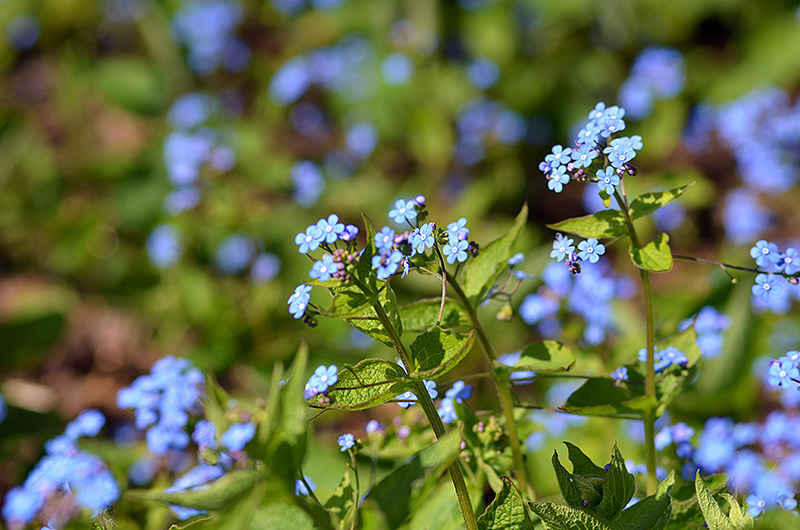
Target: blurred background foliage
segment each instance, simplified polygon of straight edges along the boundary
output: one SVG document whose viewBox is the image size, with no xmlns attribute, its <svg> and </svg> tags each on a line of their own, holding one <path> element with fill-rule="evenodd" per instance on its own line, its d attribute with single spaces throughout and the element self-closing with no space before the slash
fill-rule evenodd
<svg viewBox="0 0 800 530">
<path fill-rule="evenodd" d="M 441 225 L 466 216 L 474 239 L 485 244 L 505 230 L 525 200 L 532 210 L 519 250 L 529 257 L 522 270 L 540 276 L 554 235 L 544 224 L 585 213 L 582 186 L 573 184 L 558 196 L 549 191 L 538 165 L 553 144 L 566 145 L 596 101 L 614 105 L 638 55 L 649 46 L 670 46 L 681 53 L 686 84 L 678 95 L 653 101 L 648 115 L 628 120 L 628 131 L 645 139 L 628 195 L 697 182 L 669 217 L 673 252 L 751 265 L 747 250 L 759 236 L 789 241 L 798 235 L 797 164 L 792 183 L 771 194 L 755 193 L 770 219 L 750 238 L 737 238 L 726 224 L 724 197 L 743 186 L 735 155 L 712 134 L 684 135 L 698 109 L 727 104 L 760 87 L 775 85 L 793 98 L 800 87 L 800 25 L 797 2 L 773 0 L 603 0 L 325 0 L 221 1 L 191 0 L 3 0 L 0 6 L 0 390 L 9 404 L 9 417 L 0 427 L 0 493 L 20 482 L 41 453 L 41 444 L 84 408 L 98 407 L 111 418 L 113 432 L 131 419 L 115 407 L 115 393 L 164 354 L 183 356 L 214 375 L 237 396 L 253 399 L 263 391 L 274 363 L 287 361 L 305 339 L 315 362 L 342 366 L 368 356 L 392 356 L 389 350 L 352 333 L 342 322 L 324 321 L 309 330 L 286 311 L 286 299 L 311 265 L 295 248 L 294 235 L 330 212 L 360 226 L 362 211 L 380 225 L 395 198 L 425 194 L 432 219 Z M 728 415 L 740 420 L 761 418 L 776 403 L 750 375 L 750 363 L 762 354 L 778 355 L 798 345 L 797 320 L 774 314 L 752 315 L 748 275 L 736 286 L 721 271 L 698 264 L 677 263 L 673 272 L 657 277 L 657 328 L 662 337 L 707 304 L 727 313 L 733 320 L 721 357 L 707 361 L 696 384 L 674 403 L 672 416 L 698 426 L 710 415 Z M 565 314 L 559 339 L 580 350 L 577 373 L 605 373 L 632 358 L 644 341 L 638 294 L 615 301 L 615 331 L 598 346 L 582 341 L 583 321 Z M 341 431 L 361 432 L 368 415 L 327 414 L 314 422 L 331 448 L 312 451 L 309 464 L 322 488 L 333 488 L 341 470 L 325 471 L 325 459 L 339 451 L 330 441 Z M 488 305 L 483 314 L 498 351 L 511 352 L 539 335 L 519 318 L 509 323 L 493 318 L 500 306 Z M 619 431 L 612 422 L 594 420 L 570 438 L 601 462 Z M 394 284 L 402 303 L 438 294 L 435 279 L 411 278 Z M 547 460 L 558 440 L 551 440 L 530 461 L 538 485 L 555 490 Z M 615 245 L 605 258 L 634 279 L 624 247 Z M 475 408 L 496 407 L 490 385 L 479 380 Z M 176 109 L 172 104 L 192 93 L 200 94 L 199 112 Z M 541 401 L 550 383 L 546 381 L 525 388 L 525 401 Z M 512 305 L 539 286 L 539 279 L 524 281 Z M 399 411 L 391 403 L 373 413 L 387 422 Z M 485 371 L 477 354 L 458 373 Z M 622 449 L 636 456 L 635 442 Z"/>
</svg>

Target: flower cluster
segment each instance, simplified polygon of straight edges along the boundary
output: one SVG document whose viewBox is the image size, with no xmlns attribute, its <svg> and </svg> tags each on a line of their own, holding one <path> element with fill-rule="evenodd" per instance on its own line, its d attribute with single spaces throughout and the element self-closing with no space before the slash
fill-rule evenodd
<svg viewBox="0 0 800 530">
<path fill-rule="evenodd" d="M 757 275 L 752 289 L 754 307 L 761 310 L 768 309 L 777 313 L 785 313 L 788 309 L 791 302 L 790 296 L 800 300 L 800 290 L 796 287 L 798 283 L 798 272 L 800 272 L 800 254 L 794 247 L 788 247 L 785 252 L 781 252 L 776 244 L 765 240 L 759 240 L 750 250 L 750 255 L 755 261 L 758 267 L 766 272 Z"/>
<path fill-rule="evenodd" d="M 562 236 L 559 232 L 556 236 L 550 256 L 558 262 L 564 261 L 568 268 L 573 274 L 577 274 L 581 272 L 579 261 L 587 261 L 590 263 L 597 263 L 602 255 L 605 253 L 605 246 L 599 242 L 596 238 L 589 238 L 580 242 L 577 246 L 577 253 L 573 238 Z"/>
<path fill-rule="evenodd" d="M 336 384 L 338 377 L 337 373 L 338 369 L 336 365 L 325 366 L 321 365 L 315 369 L 314 373 L 309 379 L 305 386 L 304 393 L 305 399 L 311 399 L 320 394 L 326 395 L 329 388 Z"/>
<path fill-rule="evenodd" d="M 585 264 L 581 275 L 573 275 L 565 268 L 555 263 L 550 263 L 542 273 L 543 284 L 533 293 L 526 296 L 519 307 L 519 314 L 526 323 L 535 327 L 544 338 L 558 338 L 562 326 L 558 318 L 562 306 L 570 312 L 580 316 L 586 323 L 582 340 L 591 345 L 599 344 L 605 340 L 607 333 L 615 328 L 614 309 L 612 303 L 615 298 L 630 298 L 635 292 L 635 286 L 629 278 L 613 276 L 610 269 L 601 262 L 597 264 Z"/>
<path fill-rule="evenodd" d="M 676 48 L 651 46 L 642 51 L 635 60 L 631 68 L 630 77 L 620 86 L 619 99 L 628 111 L 629 116 L 635 119 L 642 119 L 651 113 L 654 99 L 667 99 L 677 96 L 683 88 L 685 83 L 684 61 L 680 52 Z"/>
<path fill-rule="evenodd" d="M 78 448 L 78 440 L 82 437 L 96 436 L 105 423 L 105 418 L 98 410 L 86 410 L 67 426 L 64 434 L 45 443 L 46 455 L 38 462 L 23 484 L 10 490 L 6 495 L 1 514 L 10 529 L 22 528 L 32 521 L 39 512 L 46 512 L 50 527 L 63 527 L 79 510 L 88 509 L 94 514 L 108 507 L 119 498 L 119 487 L 113 474 L 99 458 Z"/>
<path fill-rule="evenodd" d="M 188 64 L 199 75 L 208 76 L 220 67 L 231 72 L 240 72 L 249 66 L 252 54 L 246 44 L 236 36 L 235 32 L 244 19 L 242 4 L 234 0 L 190 0 L 175 15 L 172 26 L 174 36 L 178 43 L 185 45 L 188 50 Z"/>
<path fill-rule="evenodd" d="M 538 167 L 548 179 L 548 188 L 559 194 L 570 180 L 592 181 L 596 182 L 601 192 L 611 196 L 625 174 L 636 175 L 636 169 L 630 162 L 643 147 L 642 138 L 638 136 L 611 138 L 617 133 L 625 129 L 625 109 L 617 106 L 607 107 L 601 102 L 588 114 L 589 121 L 580 129 L 574 148 L 555 145 Z M 592 166 L 596 164 L 600 165 L 592 172 Z"/>
<path fill-rule="evenodd" d="M 673 346 L 669 346 L 662 350 L 659 350 L 657 345 L 654 354 L 655 368 L 655 372 L 659 373 L 674 365 L 679 366 L 684 366 L 688 363 L 688 359 L 685 354 Z M 642 362 L 647 362 L 647 348 L 641 348 L 638 353 L 638 360 Z"/>
<path fill-rule="evenodd" d="M 146 439 L 149 450 L 156 455 L 163 455 L 172 449 L 183 449 L 187 447 L 190 439 L 185 429 L 191 416 L 200 414 L 202 409 L 200 400 L 204 392 L 204 375 L 186 359 L 167 356 L 155 362 L 149 375 L 140 376 L 128 387 L 121 389 L 117 396 L 117 405 L 123 409 L 133 409 L 136 417 L 135 424 L 138 429 L 147 429 Z"/>
<path fill-rule="evenodd" d="M 800 352 L 796 351 L 790 351 L 776 360 L 770 361 L 768 372 L 768 384 L 773 387 L 790 388 L 794 387 L 800 390 Z"/>
</svg>

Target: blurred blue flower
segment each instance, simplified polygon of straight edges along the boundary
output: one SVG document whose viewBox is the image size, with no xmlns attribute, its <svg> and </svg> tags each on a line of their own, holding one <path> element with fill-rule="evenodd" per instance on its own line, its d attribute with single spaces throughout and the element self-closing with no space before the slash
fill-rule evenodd
<svg viewBox="0 0 800 530">
<path fill-rule="evenodd" d="M 215 253 L 214 262 L 216 266 L 223 274 L 230 275 L 238 274 L 245 270 L 250 264 L 256 251 L 256 245 L 252 238 L 238 233 L 230 236 L 220 243 Z"/>
<path fill-rule="evenodd" d="M 498 82 L 500 75 L 499 65 L 490 59 L 484 58 L 478 58 L 471 62 L 467 68 L 467 75 L 471 84 L 477 88 L 486 90 L 492 87 Z"/>
<path fill-rule="evenodd" d="M 312 82 L 308 60 L 303 56 L 292 58 L 281 66 L 274 74 L 269 85 L 269 92 L 271 97 L 275 102 L 283 105 L 292 103 L 302 96 L 308 89 Z"/>
<path fill-rule="evenodd" d="M 250 273 L 252 281 L 261 283 L 268 282 L 277 276 L 281 269 L 281 260 L 277 255 L 269 252 L 265 252 L 256 256 L 253 262 Z"/>
<path fill-rule="evenodd" d="M 414 64 L 410 57 L 404 53 L 400 52 L 396 52 L 387 56 L 382 63 L 381 69 L 384 79 L 388 84 L 395 85 L 403 85 L 408 82 L 414 70 Z"/>
<path fill-rule="evenodd" d="M 378 135 L 377 130 L 373 124 L 366 122 L 359 122 L 350 127 L 346 134 L 346 146 L 347 153 L 357 159 L 364 159 L 370 156 L 378 143 Z"/>
<path fill-rule="evenodd" d="M 11 47 L 21 51 L 29 49 L 38 42 L 41 32 L 41 28 L 38 20 L 35 16 L 28 14 L 24 14 L 16 17 L 11 20 L 6 27 L 6 37 L 8 42 Z"/>
<path fill-rule="evenodd" d="M 316 163 L 309 161 L 299 161 L 293 165 L 290 173 L 293 186 L 293 197 L 296 203 L 301 206 L 307 208 L 313 206 L 318 200 L 325 188 L 325 181 L 321 171 Z"/>
<path fill-rule="evenodd" d="M 179 234 L 173 226 L 169 225 L 159 225 L 150 234 L 146 242 L 146 246 L 149 258 L 152 264 L 159 268 L 168 268 L 175 264 L 183 253 L 183 248 L 181 244 Z"/>
</svg>

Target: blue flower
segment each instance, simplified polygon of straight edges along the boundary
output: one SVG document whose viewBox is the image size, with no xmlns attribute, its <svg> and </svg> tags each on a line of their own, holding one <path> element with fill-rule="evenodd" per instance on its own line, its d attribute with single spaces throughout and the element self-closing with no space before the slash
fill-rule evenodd
<svg viewBox="0 0 800 530">
<path fill-rule="evenodd" d="M 436 388 L 436 384 L 435 381 L 429 380 L 423 380 L 423 382 L 431 399 L 436 399 L 438 396 L 438 392 Z"/>
<path fill-rule="evenodd" d="M 340 239 L 347 242 L 354 241 L 359 231 L 358 227 L 354 225 L 347 225 L 344 230 L 340 236 Z"/>
<path fill-rule="evenodd" d="M 326 243 L 331 244 L 335 242 L 344 231 L 345 227 L 344 223 L 339 223 L 339 218 L 337 214 L 332 214 L 326 219 L 321 219 L 316 223 L 316 227 L 320 230 L 322 235 L 321 237 Z"/>
<path fill-rule="evenodd" d="M 613 167 L 605 167 L 607 168 L 597 170 L 596 174 L 597 180 L 598 178 L 597 184 L 600 190 L 605 192 L 609 195 L 614 195 L 615 187 L 620 184 L 620 178 Z"/>
<path fill-rule="evenodd" d="M 790 388 L 800 384 L 800 372 L 795 364 L 790 361 L 786 361 L 782 362 L 774 360 L 770 362 L 768 373 L 768 381 L 771 386 Z"/>
<path fill-rule="evenodd" d="M 570 238 L 557 234 L 553 245 L 553 249 L 550 253 L 550 258 L 556 259 L 559 263 L 569 255 L 574 252 L 575 248 L 573 245 L 574 240 Z"/>
<path fill-rule="evenodd" d="M 789 247 L 784 254 L 778 254 L 770 253 L 770 259 L 774 264 L 776 269 L 789 275 L 793 275 L 800 271 L 800 254 L 796 249 Z"/>
<path fill-rule="evenodd" d="M 755 494 L 750 494 L 746 500 L 747 510 L 749 515 L 753 517 L 758 517 L 762 513 L 767 503 Z"/>
<path fill-rule="evenodd" d="M 633 159 L 636 155 L 631 138 L 624 137 L 613 139 L 603 151 L 603 153 L 607 155 L 611 165 L 615 168 L 620 168 L 626 163 Z M 641 141 L 639 140 L 636 145 L 641 145 Z"/>
<path fill-rule="evenodd" d="M 289 305 L 289 311 L 295 319 L 300 319 L 304 314 L 309 301 L 310 301 L 310 292 L 312 287 L 307 285 L 302 284 L 297 286 L 292 294 L 287 301 Z"/>
<path fill-rule="evenodd" d="M 341 452 L 344 452 L 350 449 L 355 445 L 355 441 L 353 433 L 345 433 L 338 438 L 337 442 L 340 447 Z"/>
<path fill-rule="evenodd" d="M 610 377 L 616 381 L 628 381 L 628 370 L 626 366 L 623 366 L 618 368 L 612 373 Z"/>
<path fill-rule="evenodd" d="M 434 223 L 426 223 L 414 231 L 410 239 L 410 242 L 412 246 L 418 254 L 424 253 L 426 249 L 432 248 L 435 243 L 435 238 L 433 234 Z"/>
<path fill-rule="evenodd" d="M 456 420 L 457 416 L 454 407 L 453 398 L 449 397 L 445 397 L 441 402 L 440 406 L 437 410 L 437 412 L 440 417 L 445 424 L 449 424 Z"/>
<path fill-rule="evenodd" d="M 571 157 L 572 149 L 568 147 L 564 148 L 560 145 L 553 146 L 551 154 L 546 155 L 545 161 L 550 163 L 551 168 L 555 169 L 563 164 L 565 165 L 571 161 Z"/>
<path fill-rule="evenodd" d="M 65 435 L 72 440 L 76 440 L 81 437 L 86 436 L 96 436 L 105 423 L 105 416 L 99 411 L 95 409 L 89 409 L 80 413 L 77 418 L 68 424 L 65 430 Z"/>
<path fill-rule="evenodd" d="M 607 138 L 611 135 L 624 130 L 626 126 L 623 118 L 626 110 L 617 106 L 613 106 L 606 109 L 600 121 L 601 132 L 600 133 L 602 137 Z"/>
<path fill-rule="evenodd" d="M 599 256 L 604 254 L 605 248 L 603 244 L 599 243 L 596 238 L 590 238 L 581 242 L 577 245 L 579 250 L 578 255 L 581 260 L 588 261 L 591 263 L 595 263 L 599 260 Z"/>
<path fill-rule="evenodd" d="M 469 399 L 472 395 L 473 390 L 473 386 L 465 384 L 464 381 L 456 381 L 453 386 L 444 393 L 446 397 L 455 399 L 456 401 L 460 403 L 464 400 Z"/>
<path fill-rule="evenodd" d="M 324 241 L 323 232 L 315 225 L 309 225 L 304 233 L 302 232 L 298 233 L 295 238 L 295 242 L 299 247 L 298 251 L 302 254 L 306 254 L 319 248 L 320 244 Z"/>
<path fill-rule="evenodd" d="M 410 223 L 414 221 L 417 217 L 417 213 L 413 200 L 406 201 L 399 199 L 394 202 L 394 208 L 390 210 L 388 215 L 396 223 L 401 224 L 406 221 Z"/>
<path fill-rule="evenodd" d="M 298 496 L 303 495 L 307 495 L 310 493 L 304 482 L 298 479 L 295 486 L 295 495 Z M 304 479 L 312 491 L 316 490 L 316 485 L 309 477 L 304 475 Z"/>
<path fill-rule="evenodd" d="M 468 257 L 466 250 L 470 244 L 466 241 L 460 240 L 453 244 L 446 244 L 442 249 L 448 263 L 450 264 L 454 264 L 456 260 L 462 263 L 466 261 Z"/>
<path fill-rule="evenodd" d="M 310 272 L 309 271 L 309 276 L 322 282 L 328 281 L 333 273 L 337 271 L 337 265 L 334 263 L 333 258 L 330 254 L 326 254 L 321 261 L 320 259 L 314 263 Z"/>
<path fill-rule="evenodd" d="M 201 450 L 206 449 L 217 449 L 216 436 L 216 426 L 211 422 L 204 419 L 198 421 L 195 425 L 191 438 L 198 446 Z"/>
<path fill-rule="evenodd" d="M 395 273 L 404 257 L 402 253 L 398 250 L 394 250 L 389 254 L 377 254 L 372 257 L 372 264 L 373 268 L 377 269 L 377 275 L 378 279 L 385 280 Z"/>
<path fill-rule="evenodd" d="M 332 365 L 329 367 L 321 365 L 316 368 L 314 373 L 308 381 L 308 386 L 316 389 L 318 393 L 323 393 L 327 391 L 329 387 L 334 385 L 338 380 L 337 370 L 338 370 L 336 365 Z"/>
<path fill-rule="evenodd" d="M 466 227 L 467 219 L 462 217 L 456 221 L 452 222 L 447 225 L 447 232 L 450 243 L 451 242 L 459 240 L 467 240 L 469 237 L 470 230 Z"/>
<path fill-rule="evenodd" d="M 183 251 L 178 231 L 172 225 L 160 225 L 153 230 L 147 239 L 146 245 L 148 256 L 152 264 L 159 268 L 166 268 L 170 267 L 176 263 L 180 257 Z"/>
<path fill-rule="evenodd" d="M 757 265 L 761 267 L 766 267 L 773 261 L 771 256 L 778 256 L 775 260 L 779 259 L 779 252 L 777 245 L 774 243 L 768 242 L 765 240 L 760 240 L 750 250 L 751 257 L 755 259 Z"/>
<path fill-rule="evenodd" d="M 548 176 L 548 188 L 556 193 L 560 193 L 563 189 L 563 185 L 569 183 L 570 179 L 570 175 L 566 173 L 566 169 L 563 165 L 558 167 L 554 168 Z"/>
<path fill-rule="evenodd" d="M 508 263 L 509 267 L 512 267 L 517 265 L 521 263 L 525 260 L 525 257 L 523 253 L 517 253 L 510 258 L 509 257 Z"/>
<path fill-rule="evenodd" d="M 381 231 L 375 234 L 374 238 L 374 242 L 377 249 L 387 252 L 391 251 L 391 249 L 394 243 L 395 232 L 389 226 L 384 226 Z"/>
<path fill-rule="evenodd" d="M 228 428 L 225 433 L 223 433 L 220 439 L 222 445 L 231 451 L 241 451 L 247 443 L 251 441 L 255 435 L 256 431 L 256 424 L 250 422 L 235 424 Z"/>
<path fill-rule="evenodd" d="M 583 144 L 577 149 L 573 149 L 571 155 L 573 161 L 573 165 L 577 168 L 588 167 L 592 164 L 593 160 L 598 156 L 598 151 L 591 144 Z"/>
<path fill-rule="evenodd" d="M 593 147 L 597 144 L 600 133 L 600 129 L 596 123 L 590 122 L 585 125 L 578 133 L 577 141 L 579 145 L 585 145 Z"/>
<path fill-rule="evenodd" d="M 768 302 L 775 296 L 779 295 L 782 291 L 782 287 L 779 281 L 783 278 L 772 274 L 758 274 L 755 279 L 756 284 L 752 286 L 751 291 L 755 296 L 759 296 L 764 302 Z"/>
<path fill-rule="evenodd" d="M 598 102 L 592 111 L 591 110 L 587 118 L 591 121 L 598 121 L 603 117 L 606 110 L 606 106 L 604 102 Z"/>
<path fill-rule="evenodd" d="M 418 398 L 413 392 L 408 391 L 398 396 L 397 395 L 398 405 L 405 409 L 417 402 Z"/>
</svg>

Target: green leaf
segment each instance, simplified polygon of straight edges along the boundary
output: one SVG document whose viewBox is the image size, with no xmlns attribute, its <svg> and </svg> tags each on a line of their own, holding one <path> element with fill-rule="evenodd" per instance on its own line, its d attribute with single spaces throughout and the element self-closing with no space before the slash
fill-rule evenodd
<svg viewBox="0 0 800 530">
<path fill-rule="evenodd" d="M 696 493 L 699 504 L 706 522 L 710 530 L 738 530 L 725 515 L 720 507 L 709 491 L 702 479 L 698 470 L 696 475 L 695 484 Z"/>
<path fill-rule="evenodd" d="M 629 253 L 634 265 L 641 269 L 656 273 L 668 272 L 673 266 L 673 258 L 668 244 L 669 236 L 663 232 L 656 241 L 648 243 L 641 249 L 637 248 L 629 247 Z"/>
<path fill-rule="evenodd" d="M 281 414 L 280 427 L 278 433 L 271 442 L 273 469 L 284 470 L 289 473 L 300 468 L 306 449 L 308 423 L 307 416 L 307 408 L 304 398 L 304 390 L 309 353 L 307 344 L 303 342 L 297 352 L 288 373 L 287 381 L 281 392 Z"/>
<path fill-rule="evenodd" d="M 479 530 L 535 530 L 522 499 L 517 489 L 508 477 L 501 476 L 503 483 L 502 488 L 493 501 L 478 519 L 477 524 Z"/>
<path fill-rule="evenodd" d="M 335 287 L 331 289 L 333 294 L 331 306 L 319 312 L 322 316 L 345 319 L 355 317 L 365 313 L 370 306 L 377 300 L 377 295 L 369 297 L 358 287 L 354 285 L 343 287 Z"/>
<path fill-rule="evenodd" d="M 554 224 L 547 225 L 547 227 L 557 231 L 577 235 L 586 238 L 594 237 L 598 239 L 625 236 L 628 234 L 623 213 L 618 210 L 612 209 L 610 210 L 603 210 L 594 214 L 575 218 L 567 219 Z"/>
<path fill-rule="evenodd" d="M 574 507 L 579 507 L 583 506 L 583 498 L 580 489 L 573 483 L 572 476 L 560 462 L 558 454 L 556 450 L 554 450 L 552 461 L 558 483 L 563 497 L 567 504 Z"/>
<path fill-rule="evenodd" d="M 678 198 L 694 184 L 694 180 L 687 185 L 666 191 L 646 193 L 637 197 L 630 203 L 629 210 L 632 219 L 637 219 L 648 215 Z"/>
<path fill-rule="evenodd" d="M 638 416 L 652 406 L 650 399 L 643 395 L 636 397 L 632 394 L 627 385 L 617 385 L 613 379 L 605 377 L 597 377 L 589 379 L 580 387 L 571 394 L 561 409 L 572 414 L 594 416 L 622 416 L 626 417 Z"/>
<path fill-rule="evenodd" d="M 656 493 L 645 498 L 630 507 L 623 510 L 617 518 L 611 522 L 616 530 L 663 530 L 666 526 L 670 519 L 672 508 L 671 492 L 674 484 L 674 472 L 670 472 L 669 476 L 659 484 Z"/>
<path fill-rule="evenodd" d="M 537 372 L 545 372 L 566 371 L 572 368 L 576 360 L 574 352 L 569 348 L 558 341 L 550 340 L 535 343 L 528 346 L 524 349 L 518 361 L 513 365 L 507 365 L 500 363 L 495 363 L 495 367 L 509 373 L 522 370 L 531 370 Z"/>
<path fill-rule="evenodd" d="M 348 468 L 345 473 L 336 490 L 326 502 L 324 506 L 334 520 L 334 524 L 337 525 L 344 522 L 349 512 L 354 507 L 354 490 L 351 484 L 350 471 Z"/>
<path fill-rule="evenodd" d="M 606 478 L 606 472 L 605 468 L 598 466 L 577 446 L 569 442 L 563 442 L 567 447 L 570 461 L 573 466 L 573 473 L 581 475 L 602 478 Z"/>
<path fill-rule="evenodd" d="M 254 513 L 249 525 L 248 530 L 271 530 L 280 529 L 303 530 L 315 530 L 314 521 L 306 512 L 299 507 L 294 505 L 283 503 L 270 503 L 260 508 Z"/>
<path fill-rule="evenodd" d="M 514 245 L 521 231 L 527 220 L 528 212 L 528 207 L 525 203 L 515 219 L 510 229 L 502 236 L 481 249 L 478 256 L 468 261 L 464 268 L 464 281 L 462 287 L 463 291 L 473 304 L 477 305 L 488 291 L 495 283 L 508 266 L 508 259 L 512 256 Z"/>
<path fill-rule="evenodd" d="M 380 359 L 366 359 L 361 361 L 354 366 L 345 368 L 339 371 L 337 383 L 327 390 L 332 403 L 321 406 L 325 408 L 343 410 L 360 410 L 368 408 L 384 403 L 413 388 L 413 380 L 407 377 L 403 369 L 396 363 Z M 306 402 L 313 406 L 319 406 L 318 398 L 313 398 Z"/>
<path fill-rule="evenodd" d="M 405 528 L 409 530 L 463 530 L 464 522 L 453 486 L 450 481 L 441 481 L 434 491 L 428 495 Z"/>
<path fill-rule="evenodd" d="M 615 517 L 623 510 L 634 495 L 636 485 L 634 476 L 628 472 L 623 458 L 616 444 L 615 443 L 608 467 L 605 480 L 605 486 L 603 490 L 603 498 L 596 510 L 599 515 L 607 519 L 611 520 Z"/>
<path fill-rule="evenodd" d="M 384 514 L 389 528 L 398 528 L 407 516 L 413 513 L 418 506 L 426 501 L 425 493 L 438 481 L 438 477 L 456 458 L 461 449 L 462 438 L 460 429 L 453 429 L 433 444 L 416 455 L 407 462 L 394 470 L 376 485 L 366 498 L 375 503 Z"/>
<path fill-rule="evenodd" d="M 736 499 L 728 493 L 722 493 L 721 495 L 728 503 L 730 507 L 729 513 L 728 517 L 730 521 L 735 528 L 740 528 L 744 520 L 744 513 Z"/>
<path fill-rule="evenodd" d="M 434 327 L 417 336 L 410 346 L 409 353 L 412 371 L 412 375 L 417 375 L 430 380 L 451 370 L 464 358 L 471 348 L 474 337 L 474 330 L 466 334 L 443 329 L 439 327 Z"/>
<path fill-rule="evenodd" d="M 422 300 L 400 307 L 399 311 L 404 330 L 409 332 L 420 333 L 436 325 L 437 320 L 441 304 L 441 300 L 438 298 Z M 446 300 L 445 307 L 442 316 L 440 326 L 444 328 L 450 328 L 469 324 L 469 317 L 465 309 L 458 301 L 452 300 Z"/>
<path fill-rule="evenodd" d="M 161 502 L 202 510 L 220 510 L 250 491 L 257 483 L 266 479 L 267 475 L 264 471 L 246 470 L 235 470 L 226 474 L 203 489 L 184 491 L 172 493 L 167 493 L 163 491 L 139 490 L 129 490 L 124 495 L 132 500 L 142 502 Z"/>
<path fill-rule="evenodd" d="M 572 507 L 548 503 L 529 503 L 529 508 L 540 517 L 545 530 L 615 530 L 608 521 L 587 511 Z"/>
<path fill-rule="evenodd" d="M 399 336 L 403 333 L 403 326 L 393 289 L 384 282 L 379 282 L 377 295 L 368 296 L 357 286 L 353 285 L 343 286 L 327 286 L 333 297 L 331 306 L 322 311 L 321 315 L 336 318 L 342 318 L 355 328 L 374 338 L 392 347 L 391 339 L 379 320 L 373 305 L 376 301 L 381 305 Z"/>
</svg>

